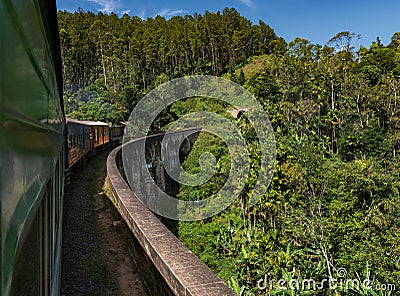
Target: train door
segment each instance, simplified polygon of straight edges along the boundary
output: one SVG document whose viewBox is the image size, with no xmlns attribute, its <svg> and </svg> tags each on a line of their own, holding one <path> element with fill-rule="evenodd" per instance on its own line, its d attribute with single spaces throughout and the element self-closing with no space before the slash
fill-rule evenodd
<svg viewBox="0 0 400 296">
<path fill-rule="evenodd" d="M 105 127 L 104 130 L 104 142 L 105 144 L 110 142 L 110 132 L 109 127 Z"/>
<path fill-rule="evenodd" d="M 104 128 L 102 127 L 98 127 L 99 133 L 99 138 L 98 145 L 102 145 L 104 142 Z"/>
</svg>

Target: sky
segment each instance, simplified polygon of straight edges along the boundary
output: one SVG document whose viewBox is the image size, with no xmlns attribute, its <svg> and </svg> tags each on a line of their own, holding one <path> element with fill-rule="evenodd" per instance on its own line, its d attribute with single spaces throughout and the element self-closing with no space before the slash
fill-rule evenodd
<svg viewBox="0 0 400 296">
<path fill-rule="evenodd" d="M 198 13 L 222 11 L 224 7 L 234 8 L 243 16 L 249 19 L 255 24 L 262 20 L 275 30 L 276 34 L 289 42 L 298 37 L 306 39 L 315 44 L 325 45 L 330 38 L 343 31 L 351 31 L 362 37 L 354 44 L 357 49 L 360 45 L 368 47 L 379 37 L 384 46 L 389 43 L 393 33 L 400 31 L 400 0 L 336 0 L 331 1 L 325 0 L 197 0 L 176 0 L 172 1 L 152 0 L 141 1 L 135 0 L 57 0 L 57 6 L 59 10 L 76 11 L 79 7 L 86 11 L 109 13 L 113 12 L 121 16 L 125 13 L 131 16 L 138 16 L 144 19 L 158 15 L 170 18 L 175 15 L 181 15 Z"/>
</svg>

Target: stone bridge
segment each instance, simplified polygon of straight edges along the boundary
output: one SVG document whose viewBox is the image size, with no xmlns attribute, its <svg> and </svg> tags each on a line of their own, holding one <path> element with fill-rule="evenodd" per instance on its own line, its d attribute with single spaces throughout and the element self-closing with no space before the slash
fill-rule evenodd
<svg viewBox="0 0 400 296">
<path fill-rule="evenodd" d="M 183 130 L 170 134 L 162 146 L 164 134 L 160 134 L 131 140 L 125 144 L 124 149 L 129 149 L 129 154 L 134 155 L 133 164 L 124 172 L 121 146 L 112 151 L 107 160 L 107 167 L 108 177 L 114 196 L 114 203 L 133 234 L 132 239 L 132 257 L 140 270 L 151 295 L 205 295 L 209 296 L 236 295 L 233 291 L 173 235 L 158 217 L 145 206 L 132 191 L 126 181 L 126 177 L 134 179 L 135 192 L 139 191 L 147 196 L 149 201 L 157 198 L 154 188 L 151 184 L 155 181 L 163 191 L 169 192 L 172 181 L 166 171 L 166 166 L 173 168 L 178 165 L 179 157 L 187 155 L 194 143 L 200 130 L 194 131 Z M 171 153 L 165 158 L 168 163 L 162 163 L 162 148 L 166 154 Z"/>
<path fill-rule="evenodd" d="M 129 162 L 129 166 L 124 166 L 125 180 L 131 180 L 130 185 L 136 194 L 143 194 L 147 197 L 145 201 L 150 202 L 159 198 L 155 189 L 154 181 L 160 189 L 168 194 L 171 193 L 172 188 L 176 182 L 170 177 L 166 171 L 166 167 L 171 168 L 173 172 L 178 165 L 183 157 L 187 156 L 198 136 L 200 129 L 191 129 L 171 133 L 166 136 L 163 134 L 158 134 L 129 141 L 129 144 L 124 146 L 125 152 L 123 155 L 125 161 Z M 162 150 L 164 150 L 164 157 L 162 157 Z M 129 159 L 126 158 L 129 154 Z"/>
</svg>

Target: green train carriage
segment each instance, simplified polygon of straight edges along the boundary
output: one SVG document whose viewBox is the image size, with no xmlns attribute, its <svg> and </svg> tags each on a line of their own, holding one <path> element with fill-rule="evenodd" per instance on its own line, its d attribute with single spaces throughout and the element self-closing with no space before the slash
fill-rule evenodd
<svg viewBox="0 0 400 296">
<path fill-rule="evenodd" d="M 60 287 L 61 234 L 62 226 L 62 205 L 65 159 L 65 122 L 62 106 L 62 91 L 61 64 L 55 1 L 37 0 L 26 1 L 14 0 L 0 0 L 0 181 L 0 261 L 1 265 L 0 288 L 0 295 L 59 295 Z"/>
</svg>

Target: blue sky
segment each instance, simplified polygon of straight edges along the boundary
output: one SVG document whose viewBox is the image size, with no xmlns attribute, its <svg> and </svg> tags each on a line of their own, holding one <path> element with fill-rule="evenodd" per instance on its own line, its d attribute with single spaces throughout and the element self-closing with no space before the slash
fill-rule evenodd
<svg viewBox="0 0 400 296">
<path fill-rule="evenodd" d="M 113 12 L 119 15 L 126 13 L 132 16 L 136 15 L 142 18 L 153 17 L 159 15 L 169 18 L 175 15 L 192 14 L 196 12 L 201 13 L 207 11 L 221 11 L 225 7 L 234 7 L 243 16 L 249 19 L 254 23 L 258 23 L 260 19 L 272 27 L 279 36 L 290 42 L 296 37 L 304 38 L 313 43 L 324 45 L 327 41 L 337 33 L 343 31 L 349 31 L 361 35 L 361 39 L 357 42 L 356 47 L 360 45 L 368 46 L 379 36 L 383 43 L 387 46 L 393 33 L 400 31 L 400 0 L 382 0 L 378 1 L 364 0 L 336 0 L 331 1 L 323 0 L 212 0 L 176 0 L 172 1 L 152 0 L 141 1 L 133 0 L 57 0 L 57 6 L 59 10 L 75 11 L 80 7 L 85 10 L 96 12 L 101 11 L 107 13 Z"/>
</svg>

